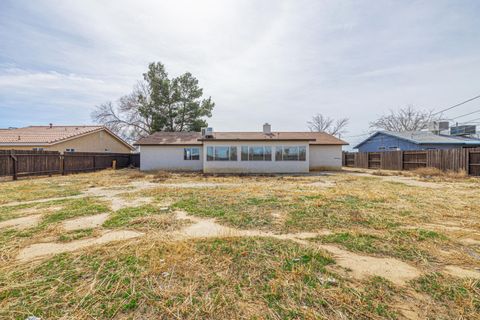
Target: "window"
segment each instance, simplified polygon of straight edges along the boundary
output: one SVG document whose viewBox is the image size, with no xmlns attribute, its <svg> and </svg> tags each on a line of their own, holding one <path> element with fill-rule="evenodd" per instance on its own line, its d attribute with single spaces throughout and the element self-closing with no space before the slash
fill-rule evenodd
<svg viewBox="0 0 480 320">
<path fill-rule="evenodd" d="M 242 146 L 241 149 L 241 160 L 244 161 L 271 161 L 272 159 L 272 152 L 271 147 L 267 146 Z"/>
<path fill-rule="evenodd" d="M 45 148 L 37 147 L 32 149 L 34 151 L 43 151 L 44 149 Z"/>
<path fill-rule="evenodd" d="M 213 147 L 207 147 L 207 161 L 237 161 L 237 147 L 235 146 L 217 146 Z"/>
<path fill-rule="evenodd" d="M 276 149 L 276 153 L 275 160 L 278 161 L 306 161 L 306 147 L 304 146 L 277 146 Z"/>
<path fill-rule="evenodd" d="M 75 149 L 71 148 L 67 148 L 66 151 L 67 152 L 75 152 Z"/>
<path fill-rule="evenodd" d="M 200 155 L 199 148 L 184 148 L 184 160 L 200 160 Z"/>
<path fill-rule="evenodd" d="M 379 147 L 378 150 L 385 150 L 387 148 L 383 147 Z"/>
</svg>

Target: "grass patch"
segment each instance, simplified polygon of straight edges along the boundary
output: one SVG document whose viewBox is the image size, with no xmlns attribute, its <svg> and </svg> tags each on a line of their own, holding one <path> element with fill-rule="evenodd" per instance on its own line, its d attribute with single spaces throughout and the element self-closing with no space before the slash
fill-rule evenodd
<svg viewBox="0 0 480 320">
<path fill-rule="evenodd" d="M 477 318 L 480 313 L 480 281 L 475 279 L 475 281 L 447 276 L 445 276 L 439 273 L 430 273 L 412 281 L 412 286 L 419 292 L 427 294 L 436 301 L 448 306 L 447 309 L 452 317 L 457 314 L 461 314 L 467 319 L 471 318 L 472 319 Z"/>
<path fill-rule="evenodd" d="M 338 233 L 321 237 L 321 241 L 327 243 L 335 243 L 340 244 L 346 248 L 351 251 L 364 252 L 371 253 L 378 252 L 376 246 L 378 243 L 379 238 L 371 235 L 363 235 L 365 234 L 356 235 L 346 232 Z"/>
<path fill-rule="evenodd" d="M 430 237 L 425 238 L 423 233 L 416 231 L 394 231 L 381 235 L 373 235 L 349 232 L 344 232 L 321 236 L 313 241 L 319 241 L 323 243 L 333 243 L 338 244 L 353 252 L 358 252 L 383 255 L 398 258 L 409 261 L 435 261 L 434 257 L 429 254 L 428 247 L 423 247 L 419 246 L 418 241 L 424 241 L 426 245 L 433 243 Z"/>
<path fill-rule="evenodd" d="M 177 220 L 171 212 L 167 210 L 163 210 L 151 205 L 146 205 L 138 207 L 132 207 L 121 209 L 111 214 L 108 220 L 104 222 L 103 226 L 107 228 L 127 228 L 145 231 L 152 230 L 171 231 L 176 229 L 188 222 L 181 220 Z"/>
<path fill-rule="evenodd" d="M 209 197 L 203 190 L 196 193 L 190 193 L 182 197 L 182 199 L 176 202 L 173 207 L 187 211 L 190 214 L 203 217 L 216 218 L 221 222 L 239 228 L 260 228 L 270 226 L 272 223 L 271 211 L 281 207 L 279 204 L 279 199 L 275 197 L 268 197 L 264 198 L 254 197 L 243 199 L 240 197 L 236 198 L 234 193 L 229 194 L 225 193 L 218 197 Z"/>
<path fill-rule="evenodd" d="M 294 243 L 270 239 L 220 239 L 192 241 L 175 245 L 149 241 L 147 246 L 123 246 L 110 246 L 80 254 L 61 254 L 37 266 L 27 265 L 0 275 L 0 298 L 2 302 L 0 317 L 9 318 L 23 318 L 26 313 L 47 319 L 63 317 L 124 318 L 146 317 L 174 314 L 183 319 L 207 318 L 212 319 L 246 318 L 289 319 L 331 318 L 341 315 L 346 318 L 374 318 L 380 316 L 393 317 L 394 312 L 388 307 L 391 289 L 386 282 L 379 280 L 365 282 L 366 290 L 358 291 L 349 288 L 341 278 L 325 269 L 334 261 L 315 250 L 304 248 Z M 337 278 L 336 284 L 325 283 L 326 278 Z"/>
<path fill-rule="evenodd" d="M 90 228 L 86 229 L 82 229 L 69 232 L 66 232 L 59 236 L 58 241 L 63 242 L 68 242 L 81 239 L 84 238 L 91 237 L 94 233 L 94 229 Z"/>
<path fill-rule="evenodd" d="M 12 202 L 29 201 L 51 198 L 74 196 L 80 194 L 78 187 L 66 185 L 61 185 L 49 179 L 41 179 L 32 181 L 28 180 L 24 181 L 15 181 L 2 183 L 0 195 L 0 204 L 4 204 Z"/>
<path fill-rule="evenodd" d="M 94 198 L 82 198 L 78 199 L 72 199 L 65 203 L 64 207 L 52 213 L 45 215 L 42 220 L 40 226 L 44 226 L 62 221 L 76 217 L 92 215 L 103 213 L 109 211 L 108 205 Z"/>
<path fill-rule="evenodd" d="M 399 293 L 399 290 L 395 288 L 393 284 L 384 278 L 376 276 L 378 277 L 372 277 L 364 283 L 364 288 L 359 293 L 364 306 L 368 311 L 377 315 L 383 318 L 392 319 L 398 318 L 398 313 L 390 307 L 391 304 Z"/>
</svg>

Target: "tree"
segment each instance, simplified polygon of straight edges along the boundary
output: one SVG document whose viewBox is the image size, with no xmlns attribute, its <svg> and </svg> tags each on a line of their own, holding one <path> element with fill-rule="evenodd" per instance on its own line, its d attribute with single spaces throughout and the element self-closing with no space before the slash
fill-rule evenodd
<svg viewBox="0 0 480 320">
<path fill-rule="evenodd" d="M 170 79 L 162 63 L 158 62 L 149 64 L 147 72 L 143 74 L 143 80 L 139 81 L 131 93 L 120 98 L 117 103 L 107 102 L 98 106 L 92 114 L 94 121 L 104 124 L 108 128 L 130 140 L 134 140 L 158 131 L 174 132 L 179 131 L 198 131 L 208 125 L 204 117 L 211 117 L 214 104 L 210 97 L 202 99 L 203 89 L 199 87 L 197 79 L 187 72 L 175 78 Z"/>
<path fill-rule="evenodd" d="M 317 114 L 312 117 L 312 120 L 307 122 L 307 123 L 311 132 L 325 132 L 329 134 L 339 136 L 344 133 L 345 133 L 345 129 L 349 122 L 348 118 L 342 118 L 335 121 L 335 120 L 329 117 L 324 116 L 321 114 Z"/>
<path fill-rule="evenodd" d="M 400 108 L 397 112 L 390 110 L 389 114 L 382 116 L 378 119 L 370 123 L 370 128 L 375 129 L 380 129 L 384 130 L 397 132 L 408 131 L 415 131 L 422 130 L 427 128 L 429 123 L 436 120 L 439 120 L 439 116 L 435 116 L 431 110 L 415 110 L 413 106 L 406 106 L 408 107 Z"/>
</svg>

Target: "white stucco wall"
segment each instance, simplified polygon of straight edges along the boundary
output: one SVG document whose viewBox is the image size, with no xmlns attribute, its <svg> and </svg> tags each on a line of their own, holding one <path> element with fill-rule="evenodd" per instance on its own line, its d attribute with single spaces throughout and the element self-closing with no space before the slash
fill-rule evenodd
<svg viewBox="0 0 480 320">
<path fill-rule="evenodd" d="M 208 141 L 204 143 L 202 155 L 204 166 L 204 172 L 209 173 L 302 173 L 309 172 L 309 149 L 307 141 L 287 142 L 256 142 L 246 141 L 242 142 L 222 141 Z M 307 152 L 306 157 L 306 161 L 275 161 L 275 146 L 305 146 Z M 207 146 L 237 146 L 238 161 L 206 161 Z M 241 146 L 268 146 L 272 147 L 272 161 L 241 161 Z"/>
<path fill-rule="evenodd" d="M 151 170 L 164 170 L 187 171 L 201 171 L 203 168 L 203 150 L 201 145 L 197 146 L 200 150 L 200 160 L 184 160 L 184 148 L 189 146 L 140 146 L 140 170 L 144 171 Z"/>
<path fill-rule="evenodd" d="M 310 145 L 310 157 L 309 155 L 310 163 L 310 169 L 313 170 L 327 167 L 336 168 L 340 168 L 342 165 L 342 145 Z"/>
</svg>

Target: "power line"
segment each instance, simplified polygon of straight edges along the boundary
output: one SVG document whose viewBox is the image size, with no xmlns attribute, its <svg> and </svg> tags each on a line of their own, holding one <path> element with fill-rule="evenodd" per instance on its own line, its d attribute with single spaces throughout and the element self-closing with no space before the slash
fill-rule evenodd
<svg viewBox="0 0 480 320">
<path fill-rule="evenodd" d="M 370 133 L 366 133 L 364 134 L 354 135 L 348 136 L 344 136 L 341 138 L 351 138 L 364 136 L 372 134 Z"/>
<path fill-rule="evenodd" d="M 480 118 L 474 118 L 476 119 L 472 119 L 468 121 L 464 122 L 462 122 L 462 124 L 469 123 L 471 123 L 475 121 L 480 120 Z"/>
<path fill-rule="evenodd" d="M 448 107 L 433 114 L 432 115 L 432 116 L 443 113 L 444 112 L 452 109 L 457 107 L 474 100 L 480 98 L 480 95 L 474 97 L 464 101 L 452 106 Z"/>
<path fill-rule="evenodd" d="M 480 112 L 480 110 L 478 110 L 465 114 L 455 117 L 449 120 L 453 120 L 463 117 L 474 114 Z"/>
</svg>

